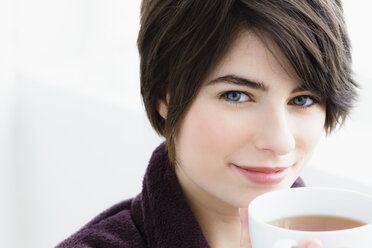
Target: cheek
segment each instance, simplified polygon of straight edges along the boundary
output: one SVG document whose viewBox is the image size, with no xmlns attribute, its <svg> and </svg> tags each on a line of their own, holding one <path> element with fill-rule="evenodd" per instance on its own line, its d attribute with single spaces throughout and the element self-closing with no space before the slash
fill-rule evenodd
<svg viewBox="0 0 372 248">
<path fill-rule="evenodd" d="M 236 126 L 236 119 L 228 117 L 228 113 L 224 113 L 224 111 L 204 103 L 195 102 L 195 104 L 190 109 L 184 120 L 177 137 L 176 146 L 178 156 L 183 162 L 198 163 L 204 162 L 207 163 L 222 161 L 235 149 L 239 142 L 240 131 Z"/>
<path fill-rule="evenodd" d="M 318 112 L 317 110 L 314 114 L 310 115 L 303 119 L 297 121 L 295 129 L 297 134 L 296 137 L 297 137 L 296 144 L 298 148 L 302 150 L 306 154 L 306 158 L 310 156 L 318 143 L 323 133 L 325 120 L 325 112 L 322 110 L 320 108 Z"/>
</svg>

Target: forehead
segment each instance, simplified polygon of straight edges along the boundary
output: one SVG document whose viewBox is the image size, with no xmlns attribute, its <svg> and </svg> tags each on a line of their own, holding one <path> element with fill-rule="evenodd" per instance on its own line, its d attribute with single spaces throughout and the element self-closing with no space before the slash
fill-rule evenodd
<svg viewBox="0 0 372 248">
<path fill-rule="evenodd" d="M 227 74 L 232 74 L 237 75 L 254 80 L 254 81 L 261 82 L 266 85 L 276 81 L 286 81 L 290 82 L 296 86 L 301 86 L 300 79 L 288 60 L 280 49 L 266 33 L 250 30 L 243 30 L 237 34 L 237 35 L 224 56 L 222 58 L 211 71 L 207 77 L 206 83 L 214 78 L 223 76 Z"/>
</svg>

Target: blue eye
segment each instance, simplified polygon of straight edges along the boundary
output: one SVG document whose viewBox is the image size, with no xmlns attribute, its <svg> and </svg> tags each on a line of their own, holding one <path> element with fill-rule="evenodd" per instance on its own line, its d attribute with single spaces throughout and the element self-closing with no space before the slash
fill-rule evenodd
<svg viewBox="0 0 372 248">
<path fill-rule="evenodd" d="M 295 97 L 292 101 L 291 100 L 292 104 L 302 107 L 308 107 L 314 104 L 316 101 L 313 97 L 305 95 Z"/>
<path fill-rule="evenodd" d="M 242 92 L 236 91 L 230 91 L 223 94 L 222 97 L 229 101 L 234 102 L 244 102 L 249 100 L 251 98 L 248 95 Z"/>
</svg>

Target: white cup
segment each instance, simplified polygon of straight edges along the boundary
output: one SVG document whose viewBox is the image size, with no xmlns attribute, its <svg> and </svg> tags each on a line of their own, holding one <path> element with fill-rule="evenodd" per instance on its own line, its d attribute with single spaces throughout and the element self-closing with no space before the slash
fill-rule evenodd
<svg viewBox="0 0 372 248">
<path fill-rule="evenodd" d="M 252 201 L 248 208 L 248 215 L 250 232 L 250 236 L 253 248 L 291 248 L 309 239 L 314 238 L 321 240 L 324 248 L 341 248 L 345 247 L 358 248 L 372 248 L 372 196 L 365 194 L 348 190 L 326 188 L 304 187 L 273 191 L 259 196 Z M 331 231 L 305 231 L 291 230 L 275 226 L 267 223 L 278 219 L 305 215 L 321 215 L 342 217 L 359 221 L 367 224 L 359 227 L 341 230 Z"/>
</svg>

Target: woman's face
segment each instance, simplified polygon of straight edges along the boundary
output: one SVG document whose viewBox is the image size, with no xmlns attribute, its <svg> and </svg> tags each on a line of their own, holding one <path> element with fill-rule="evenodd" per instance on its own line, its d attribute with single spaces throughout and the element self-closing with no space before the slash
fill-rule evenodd
<svg viewBox="0 0 372 248">
<path fill-rule="evenodd" d="M 310 92 L 300 88 L 299 80 L 295 75 L 291 66 L 277 46 L 266 36 L 265 40 L 272 53 L 267 48 L 258 37 L 251 32 L 243 31 L 237 38 L 226 55 L 207 77 L 184 119 L 176 136 L 175 145 L 177 157 L 176 173 L 181 185 L 186 192 L 190 191 L 193 195 L 222 201 L 236 207 L 245 207 L 254 197 L 265 192 L 291 186 L 308 160 L 323 131 L 325 116 L 324 104 Z"/>
</svg>

